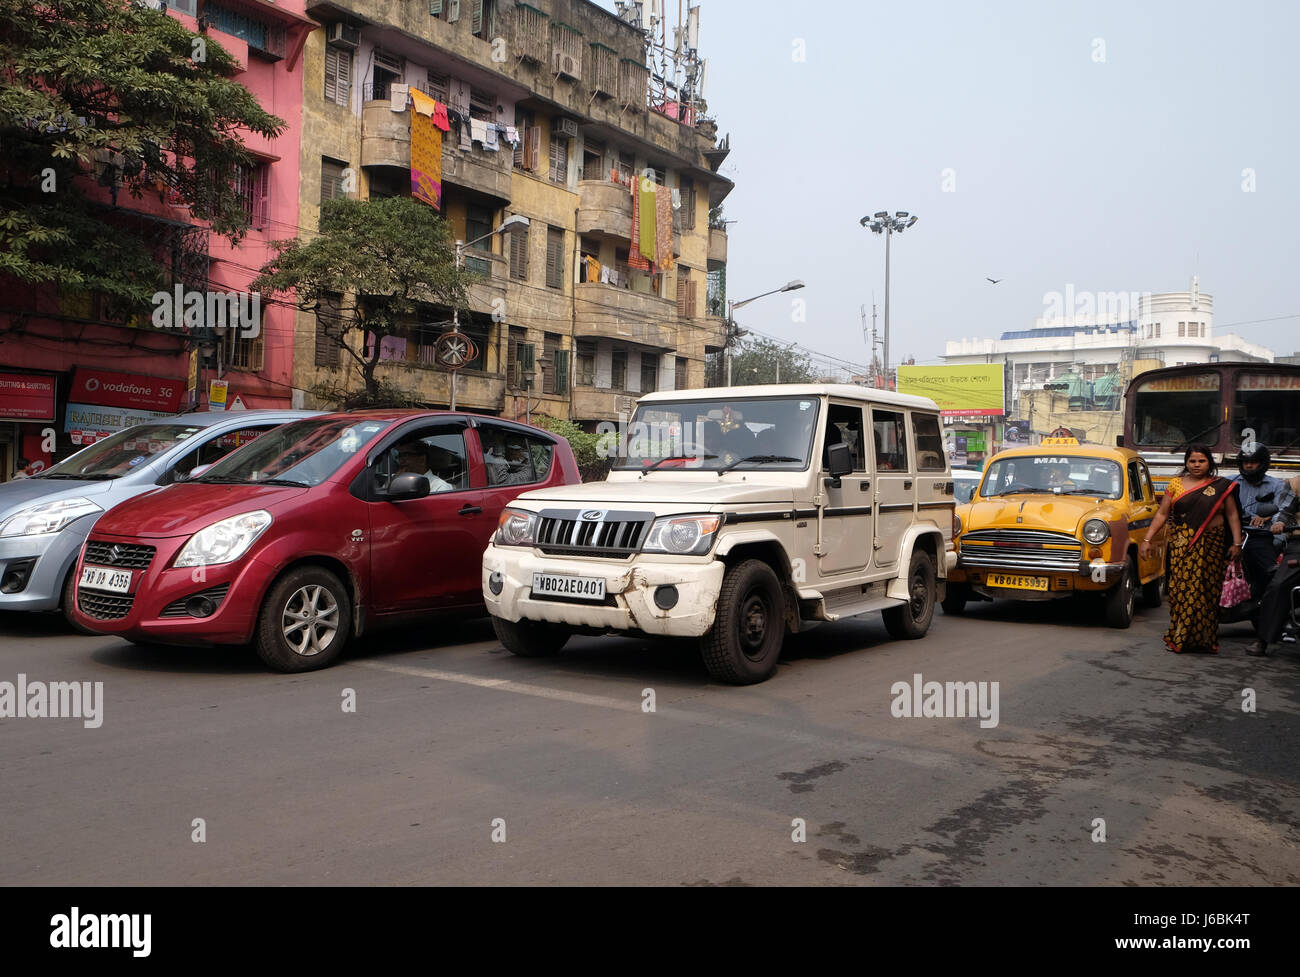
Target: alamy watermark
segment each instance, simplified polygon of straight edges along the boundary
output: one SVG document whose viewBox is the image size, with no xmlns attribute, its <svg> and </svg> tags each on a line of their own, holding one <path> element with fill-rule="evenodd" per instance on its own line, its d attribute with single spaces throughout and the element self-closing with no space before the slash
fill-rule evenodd
<svg viewBox="0 0 1300 977">
<path fill-rule="evenodd" d="M 26 673 L 19 673 L 16 682 L 0 681 L 0 719 L 13 718 L 81 718 L 85 728 L 98 729 L 103 723 L 103 682 L 28 681 Z"/>
<path fill-rule="evenodd" d="M 1043 293 L 1044 313 L 1042 318 L 1046 322 L 1071 319 L 1090 319 L 1098 323 L 1112 324 L 1132 322 L 1138 318 L 1142 304 L 1150 299 L 1151 292 L 1099 292 L 1076 289 L 1072 283 L 1067 283 L 1064 292 L 1054 291 Z"/>
<path fill-rule="evenodd" d="M 261 305 L 259 293 L 186 290 L 182 284 L 176 284 L 172 292 L 158 291 L 151 298 L 154 307 L 151 319 L 154 326 L 161 329 L 180 328 L 198 329 L 204 327 L 237 329 L 241 339 L 256 339 L 261 333 Z"/>
<path fill-rule="evenodd" d="M 999 683 L 982 681 L 952 682 L 924 681 L 921 673 L 914 673 L 911 683 L 899 680 L 891 686 L 891 694 L 894 698 L 891 707 L 891 714 L 897 718 L 980 718 L 980 727 L 985 729 L 996 728 L 999 722 Z"/>
</svg>

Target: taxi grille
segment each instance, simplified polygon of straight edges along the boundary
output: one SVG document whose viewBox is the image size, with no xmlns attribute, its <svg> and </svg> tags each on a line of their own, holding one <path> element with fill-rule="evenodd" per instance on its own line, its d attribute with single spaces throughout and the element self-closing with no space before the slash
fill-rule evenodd
<svg viewBox="0 0 1300 977">
<path fill-rule="evenodd" d="M 536 546 L 544 553 L 554 555 L 586 555 L 619 558 L 625 558 L 637 552 L 653 520 L 653 513 L 607 511 L 602 518 L 586 519 L 582 515 L 596 510 L 548 510 L 541 513 Z"/>
<path fill-rule="evenodd" d="M 86 543 L 84 563 L 89 565 L 121 567 L 131 569 L 147 569 L 156 551 L 155 547 L 150 545 L 106 542 L 93 540 Z"/>
<path fill-rule="evenodd" d="M 125 595 L 120 596 L 78 591 L 78 607 L 85 614 L 90 617 L 101 620 L 115 620 L 125 617 L 129 612 L 133 604 L 133 596 Z"/>
<path fill-rule="evenodd" d="M 963 534 L 960 538 L 959 566 L 1004 569 L 1050 570 L 1055 571 L 1078 572 L 1082 556 L 1082 544 L 1077 538 L 1068 534 L 1041 530 L 1002 529 L 998 530 L 978 530 Z"/>
</svg>

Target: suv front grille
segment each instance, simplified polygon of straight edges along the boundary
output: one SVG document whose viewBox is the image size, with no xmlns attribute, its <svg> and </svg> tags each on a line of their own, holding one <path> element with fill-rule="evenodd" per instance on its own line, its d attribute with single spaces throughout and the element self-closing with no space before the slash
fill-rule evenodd
<svg viewBox="0 0 1300 977">
<path fill-rule="evenodd" d="M 980 567 L 998 569 L 1021 569 L 1078 572 L 1082 556 L 1082 543 L 1075 537 L 1061 532 L 1019 529 L 974 530 L 960 537 L 959 565 L 963 567 Z"/>
<path fill-rule="evenodd" d="M 637 552 L 654 518 L 654 513 L 581 509 L 577 510 L 544 510 L 541 514 L 536 545 L 542 552 L 553 555 L 585 555 L 618 558 L 625 558 Z M 601 513 L 599 518 L 582 518 L 595 512 Z"/>
<path fill-rule="evenodd" d="M 79 591 L 78 596 L 78 605 L 80 610 L 88 616 L 101 620 L 115 620 L 125 617 L 129 612 L 133 604 L 133 595 L 112 595 Z"/>
<path fill-rule="evenodd" d="M 131 569 L 148 569 L 156 550 L 155 546 L 126 543 L 111 543 L 103 541 L 91 540 L 86 543 L 84 563 L 88 565 L 121 567 Z"/>
</svg>

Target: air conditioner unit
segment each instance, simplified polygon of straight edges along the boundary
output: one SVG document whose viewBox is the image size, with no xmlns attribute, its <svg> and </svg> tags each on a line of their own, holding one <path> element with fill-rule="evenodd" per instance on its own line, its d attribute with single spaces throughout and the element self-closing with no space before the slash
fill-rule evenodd
<svg viewBox="0 0 1300 977">
<path fill-rule="evenodd" d="M 569 118 L 558 117 L 553 120 L 553 134 L 564 136 L 571 138 L 577 138 L 578 134 L 578 124 L 575 119 Z"/>
<path fill-rule="evenodd" d="M 326 42 L 332 46 L 354 50 L 359 46 L 360 32 L 359 28 L 339 22 L 329 25 Z"/>
<path fill-rule="evenodd" d="M 574 79 L 581 79 L 581 60 L 566 52 L 556 49 L 553 53 L 553 71 L 558 74 L 562 74 Z"/>
</svg>

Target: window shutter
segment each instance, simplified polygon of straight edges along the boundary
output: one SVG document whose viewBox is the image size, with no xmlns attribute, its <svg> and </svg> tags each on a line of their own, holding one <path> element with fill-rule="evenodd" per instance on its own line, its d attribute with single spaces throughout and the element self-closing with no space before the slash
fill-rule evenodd
<svg viewBox="0 0 1300 977">
<path fill-rule="evenodd" d="M 269 184 L 270 164 L 261 164 L 255 168 L 253 186 L 254 202 L 253 226 L 259 229 L 265 226 L 269 211 Z"/>
<path fill-rule="evenodd" d="M 324 82 L 324 97 L 327 101 L 338 102 L 337 80 L 339 55 L 338 49 L 327 45 L 325 59 Z"/>
<path fill-rule="evenodd" d="M 568 393 L 570 351 L 556 349 L 553 354 L 554 364 L 554 391 L 558 396 Z"/>
<path fill-rule="evenodd" d="M 510 236 L 510 274 L 512 278 L 519 280 L 527 280 L 528 246 L 529 235 L 527 230 L 513 232 Z"/>
<path fill-rule="evenodd" d="M 563 288 L 564 244 L 564 234 L 562 230 L 548 229 L 546 267 L 546 284 L 550 287 Z"/>
<path fill-rule="evenodd" d="M 458 21 L 460 17 L 460 0 L 448 0 L 448 8 L 447 19 L 450 24 Z"/>
<path fill-rule="evenodd" d="M 513 157 L 512 164 L 514 168 L 521 169 L 525 167 L 525 149 L 526 133 L 523 138 L 516 140 L 513 149 Z"/>
<path fill-rule="evenodd" d="M 331 367 L 338 365 L 339 355 L 338 343 L 329 326 L 327 317 L 321 316 L 318 312 L 316 320 L 314 362 L 316 366 Z"/>
<path fill-rule="evenodd" d="M 677 313 L 678 317 L 684 317 L 688 315 L 686 307 L 688 290 L 688 276 L 685 269 L 679 269 L 677 277 L 677 287 L 676 291 Z"/>
<path fill-rule="evenodd" d="M 527 158 L 525 167 L 534 173 L 539 169 L 541 132 L 540 126 L 532 126 L 527 130 L 528 140 L 526 147 Z"/>
<path fill-rule="evenodd" d="M 697 282 L 692 280 L 687 283 L 686 306 L 686 316 L 693 318 L 697 315 Z"/>
<path fill-rule="evenodd" d="M 430 15 L 435 17 L 442 13 L 443 4 L 442 0 L 430 0 Z"/>
<path fill-rule="evenodd" d="M 477 35 L 481 33 L 483 29 L 483 0 L 472 0 L 471 29 L 471 33 Z"/>
<path fill-rule="evenodd" d="M 551 182 L 562 183 L 567 183 L 568 139 L 553 134 L 550 139 L 549 150 L 550 176 Z"/>
<path fill-rule="evenodd" d="M 695 229 L 696 193 L 694 183 L 687 185 L 682 192 L 682 213 L 681 226 L 685 229 Z"/>
</svg>

